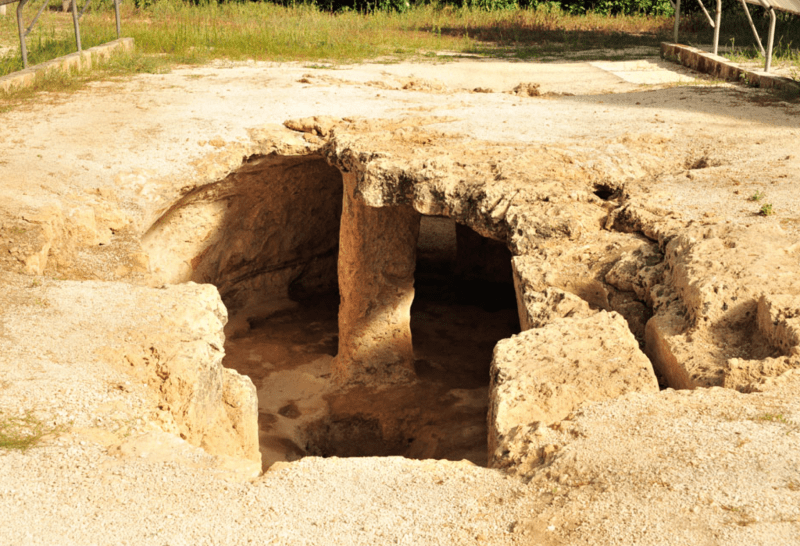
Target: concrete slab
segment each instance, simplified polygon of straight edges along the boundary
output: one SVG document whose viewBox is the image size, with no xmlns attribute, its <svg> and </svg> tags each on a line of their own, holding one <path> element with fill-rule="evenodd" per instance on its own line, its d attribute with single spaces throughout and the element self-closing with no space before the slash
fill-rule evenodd
<svg viewBox="0 0 800 546">
<path fill-rule="evenodd" d="M 767 73 L 762 70 L 746 68 L 723 57 L 709 53 L 697 48 L 683 45 L 663 42 L 661 46 L 661 54 L 663 58 L 671 60 L 697 71 L 709 74 L 720 79 L 743 83 L 752 87 L 783 90 L 800 92 L 800 83 L 791 79 L 772 73 Z"/>
<path fill-rule="evenodd" d="M 627 82 L 642 85 L 649 85 L 696 82 L 697 78 L 687 70 L 682 70 L 676 67 L 673 63 L 669 63 L 662 60 L 637 60 L 635 61 L 598 61 L 590 63 L 594 67 L 599 68 L 616 76 Z"/>
</svg>

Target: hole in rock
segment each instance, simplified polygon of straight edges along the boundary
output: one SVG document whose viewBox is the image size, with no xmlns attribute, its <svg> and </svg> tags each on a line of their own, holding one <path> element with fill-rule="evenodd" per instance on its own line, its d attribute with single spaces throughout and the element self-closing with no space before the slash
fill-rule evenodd
<svg viewBox="0 0 800 546">
<path fill-rule="evenodd" d="M 181 197 L 148 231 L 143 240 L 154 270 L 166 282 L 191 281 L 216 284 L 228 310 L 224 365 L 250 377 L 257 388 L 259 408 L 259 441 L 264 466 L 308 456 L 376 456 L 399 455 L 414 458 L 468 459 L 483 466 L 487 461 L 487 420 L 489 368 L 495 342 L 519 331 L 509 252 L 503 244 L 487 239 L 447 218 L 421 217 L 417 252 L 414 301 L 409 315 L 414 351 L 413 372 L 406 381 L 380 384 L 336 381 L 333 363 L 339 349 L 339 281 L 337 271 L 343 196 L 343 175 L 320 157 L 285 157 L 273 155 L 250 158 L 243 166 L 220 181 L 199 188 Z M 379 214 L 391 214 L 390 209 L 374 209 Z"/>
<path fill-rule="evenodd" d="M 415 381 L 395 384 L 387 388 L 361 386 L 328 396 L 329 414 L 306 429 L 306 449 L 309 454 L 324 456 L 402 455 L 411 458 L 466 459 L 480 465 L 487 463 L 487 424 L 489 369 L 495 343 L 520 331 L 512 276 L 510 252 L 503 244 L 483 237 L 448 218 L 422 216 L 415 274 L 415 293 L 411 314 Z"/>
<path fill-rule="evenodd" d="M 594 194 L 598 197 L 603 200 L 608 200 L 613 198 L 617 192 L 617 189 L 605 184 L 601 184 L 595 186 Z"/>
<path fill-rule="evenodd" d="M 387 385 L 339 385 L 332 376 L 332 366 L 338 343 L 338 292 L 325 283 L 310 283 L 314 290 L 289 286 L 289 298 L 266 301 L 243 319 L 235 315 L 232 322 L 240 324 L 227 341 L 225 365 L 251 376 L 258 389 L 260 441 L 264 467 L 281 460 L 295 460 L 305 456 L 403 456 L 415 458 L 467 459 L 484 466 L 487 460 L 487 424 L 489 367 L 495 342 L 520 331 L 510 265 L 510 253 L 502 244 L 483 238 L 448 219 L 422 217 L 411 324 L 415 359 L 415 379 Z"/>
</svg>

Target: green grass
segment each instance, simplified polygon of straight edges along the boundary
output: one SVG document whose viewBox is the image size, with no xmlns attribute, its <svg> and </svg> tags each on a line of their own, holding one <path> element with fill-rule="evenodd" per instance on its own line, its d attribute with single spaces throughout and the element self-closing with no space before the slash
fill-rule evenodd
<svg viewBox="0 0 800 546">
<path fill-rule="evenodd" d="M 48 426 L 38 419 L 34 417 L 31 413 L 27 413 L 23 416 L 19 417 L 10 416 L 0 413 L 0 449 L 12 450 L 26 450 L 36 445 L 44 436 L 61 432 L 61 427 Z"/>
<path fill-rule="evenodd" d="M 136 53 L 124 55 L 93 74 L 74 74 L 68 77 L 50 76 L 41 79 L 34 90 L 70 90 L 88 80 L 141 72 L 163 72 L 178 64 L 202 64 L 214 59 L 241 60 L 300 61 L 316 66 L 371 60 L 386 62 L 439 59 L 435 52 L 443 51 L 511 60 L 618 59 L 641 57 L 643 51 L 656 54 L 659 42 L 672 39 L 672 18 L 667 16 L 605 16 L 594 13 L 573 16 L 551 3 L 528 9 L 486 11 L 433 4 L 416 6 L 402 13 L 379 11 L 368 15 L 350 11 L 332 14 L 305 3 L 287 7 L 265 2 L 190 3 L 179 0 L 159 0 L 147 8 L 137 9 L 131 1 L 121 6 L 123 35 L 136 39 Z M 75 51 L 71 14 L 46 10 L 27 40 L 31 65 Z M 82 42 L 86 48 L 115 39 L 113 10 L 107 0 L 85 14 L 81 22 Z M 725 15 L 721 43 L 735 43 L 734 55 L 751 55 L 753 39 L 741 13 L 733 12 Z M 0 76 L 21 69 L 14 16 L 0 17 L 0 45 L 13 48 L 0 58 Z M 800 43 L 800 18 L 780 20 L 777 53 L 779 59 L 797 59 L 797 51 L 790 44 Z M 701 44 L 709 43 L 712 31 L 696 13 L 682 20 L 681 42 Z M 26 22 L 30 21 L 43 0 L 33 0 L 25 9 Z"/>
<path fill-rule="evenodd" d="M 367 15 L 351 12 L 332 14 L 304 4 L 288 7 L 258 2 L 195 5 L 174 0 L 160 0 L 148 9 L 135 9 L 130 1 L 122 7 L 123 35 L 133 37 L 138 51 L 146 55 L 163 55 L 172 63 L 202 63 L 211 59 L 328 62 L 355 62 L 378 58 L 400 59 L 425 56 L 429 52 L 442 51 L 528 59 L 601 48 L 654 47 L 667 36 L 671 23 L 667 17 L 629 16 L 605 17 L 597 14 L 571 15 L 552 7 L 486 12 L 478 9 L 443 7 L 435 5 L 419 6 L 402 13 L 378 12 Z M 31 65 L 75 50 L 70 14 L 46 11 L 27 40 Z M 114 39 L 113 9 L 107 8 L 85 14 L 81 25 L 82 39 L 85 48 Z M 0 59 L 0 75 L 22 68 L 19 58 L 14 17 L 0 18 L 0 45 L 15 47 L 14 52 Z M 26 8 L 26 20 L 31 20 L 41 0 Z"/>
</svg>

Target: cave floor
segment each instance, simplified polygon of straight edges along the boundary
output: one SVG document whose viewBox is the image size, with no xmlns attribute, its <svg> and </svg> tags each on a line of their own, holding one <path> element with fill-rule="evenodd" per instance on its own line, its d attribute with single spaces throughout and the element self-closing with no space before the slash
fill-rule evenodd
<svg viewBox="0 0 800 546">
<path fill-rule="evenodd" d="M 489 310 L 459 301 L 454 288 L 429 283 L 418 286 L 418 296 L 412 308 L 412 331 L 415 342 L 415 381 L 378 387 L 361 385 L 339 388 L 331 378 L 331 366 L 338 344 L 337 325 L 338 296 L 326 296 L 300 302 L 287 301 L 281 306 L 272 305 L 269 315 L 249 317 L 250 330 L 227 339 L 224 365 L 249 376 L 258 389 L 260 446 L 265 469 L 277 461 L 293 461 L 307 455 L 344 456 L 401 455 L 411 458 L 464 459 L 480 465 L 486 465 L 486 452 L 489 369 L 493 347 L 497 341 L 518 332 L 518 321 L 514 307 Z"/>
</svg>

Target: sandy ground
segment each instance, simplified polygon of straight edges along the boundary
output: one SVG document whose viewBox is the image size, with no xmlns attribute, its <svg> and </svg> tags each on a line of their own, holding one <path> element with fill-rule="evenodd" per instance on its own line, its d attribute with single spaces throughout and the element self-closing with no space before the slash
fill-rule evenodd
<svg viewBox="0 0 800 546">
<path fill-rule="evenodd" d="M 650 200 L 688 222 L 775 223 L 796 237 L 800 234 L 800 152 L 800 107 L 755 89 L 712 83 L 680 67 L 650 57 L 641 61 L 546 64 L 460 61 L 438 64 L 375 64 L 319 69 L 296 64 L 225 63 L 93 84 L 72 95 L 44 95 L 0 115 L 0 341 L 16 350 L 0 353 L 0 410 L 38 409 L 55 422 L 68 422 L 68 414 L 91 415 L 115 400 L 116 390 L 98 397 L 90 386 L 47 359 L 61 349 L 47 345 L 48 333 L 38 326 L 39 307 L 66 278 L 147 284 L 146 268 L 136 264 L 139 236 L 187 183 L 222 176 L 248 153 L 253 130 L 289 119 L 317 115 L 376 118 L 437 115 L 448 119 L 430 127 L 480 142 L 550 146 L 569 159 L 571 151 L 614 158 L 615 150 L 640 150 L 671 167 L 641 185 Z M 465 462 L 413 461 L 398 458 L 310 459 L 274 469 L 251 483 L 219 470 L 206 454 L 173 438 L 157 440 L 169 448 L 130 458 L 114 456 L 97 434 L 72 432 L 25 453 L 0 453 L 0 544 L 800 544 L 800 450 L 797 381 L 773 393 L 747 396 L 717 389 L 600 404 L 576 418 L 582 448 L 528 484 Z M 69 265 L 50 264 L 40 276 L 27 276 L 20 257 L 35 247 L 24 226 L 55 206 L 68 218 L 90 209 L 123 215 L 104 244 L 78 249 Z M 47 413 L 54 394 L 25 382 L 41 381 L 84 404 L 58 403 L 61 416 Z M 539 96 L 512 92 L 521 83 L 539 83 Z M 103 316 L 83 317 L 78 329 L 103 324 Z M 769 201 L 777 214 L 762 218 L 757 210 Z M 766 194 L 761 202 L 749 200 L 756 191 Z M 655 454 L 646 447 L 666 446 Z"/>
</svg>

